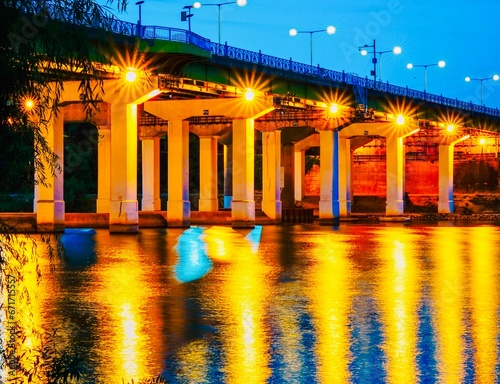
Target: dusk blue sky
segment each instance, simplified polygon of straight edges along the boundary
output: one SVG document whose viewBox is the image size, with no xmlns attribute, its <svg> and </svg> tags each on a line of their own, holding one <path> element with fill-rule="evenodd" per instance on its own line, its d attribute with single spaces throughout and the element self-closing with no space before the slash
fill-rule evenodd
<svg viewBox="0 0 500 384">
<path fill-rule="evenodd" d="M 221 42 L 232 46 L 283 58 L 310 64 L 310 35 L 305 33 L 292 37 L 288 34 L 291 27 L 301 31 L 319 30 L 331 25 L 336 26 L 336 34 L 330 35 L 322 32 L 313 34 L 313 65 L 370 77 L 371 55 L 364 57 L 360 55 L 358 47 L 365 44 L 372 45 L 376 39 L 377 51 L 388 50 L 398 44 L 404 51 L 398 56 L 388 53 L 382 55 L 382 81 L 424 91 L 424 68 L 417 67 L 409 71 L 406 67 L 407 63 L 432 64 L 445 59 L 447 66 L 442 69 L 435 66 L 427 68 L 427 92 L 480 104 L 480 81 L 465 82 L 464 77 L 485 78 L 500 73 L 500 0 L 356 0 L 311 0 L 307 1 L 291 0 L 249 0 L 245 8 L 230 4 L 221 7 Z M 188 29 L 188 23 L 179 20 L 183 6 L 194 4 L 189 1 L 146 0 L 142 7 L 142 25 L 157 25 Z M 218 42 L 217 6 L 204 6 L 192 10 L 191 29 L 196 33 L 213 41 Z M 500 109 L 500 81 L 484 80 L 483 85 L 483 104 Z M 126 13 L 115 14 L 124 21 L 138 22 L 138 7 L 133 0 L 129 4 Z M 202 4 L 221 3 L 226 1 L 202 1 Z M 116 1 L 111 6 L 114 12 L 116 8 Z M 105 4 L 107 0 L 99 0 L 99 4 Z"/>
</svg>

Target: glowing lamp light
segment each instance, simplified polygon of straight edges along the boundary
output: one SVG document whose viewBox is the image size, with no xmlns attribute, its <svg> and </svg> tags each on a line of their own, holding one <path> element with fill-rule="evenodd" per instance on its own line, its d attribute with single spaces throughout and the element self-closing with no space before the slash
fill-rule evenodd
<svg viewBox="0 0 500 384">
<path fill-rule="evenodd" d="M 245 93 L 245 99 L 248 101 L 252 101 L 254 99 L 255 95 L 254 91 L 250 90 L 247 90 Z"/>
<path fill-rule="evenodd" d="M 402 52 L 402 48 L 399 46 L 395 46 L 393 49 L 393 53 L 397 55 L 401 54 Z"/>
<path fill-rule="evenodd" d="M 297 35 L 298 33 L 297 29 L 293 28 L 289 30 L 289 35 L 293 37 Z"/>
<path fill-rule="evenodd" d="M 26 98 L 24 105 L 25 105 L 25 109 L 29 111 L 30 110 L 34 108 L 35 104 L 35 102 L 33 100 L 28 98 L 27 100 Z"/>
<path fill-rule="evenodd" d="M 331 26 L 328 26 L 326 30 L 327 34 L 331 35 L 336 33 L 336 29 L 335 27 L 330 25 Z"/>
<path fill-rule="evenodd" d="M 446 66 L 446 62 L 444 60 L 440 60 L 438 63 L 438 67 L 443 68 Z"/>
<path fill-rule="evenodd" d="M 405 121 L 405 119 L 403 115 L 399 114 L 396 119 L 396 123 L 399 125 L 403 125 Z"/>
<path fill-rule="evenodd" d="M 465 76 L 465 81 L 468 82 L 472 81 L 471 80 L 471 79 L 468 75 L 466 78 Z"/>
<path fill-rule="evenodd" d="M 238 6 L 242 7 L 247 5 L 247 0 L 237 0 L 237 2 L 236 2 Z"/>
<path fill-rule="evenodd" d="M 193 8 L 197 9 L 201 7 L 201 2 L 197 2 L 199 1 L 193 3 Z"/>
<path fill-rule="evenodd" d="M 449 124 L 447 127 L 447 131 L 450 133 L 454 131 L 454 126 L 453 124 Z"/>
<path fill-rule="evenodd" d="M 332 104 L 330 107 L 330 112 L 334 114 L 338 112 L 339 110 L 339 108 L 337 104 Z"/>
<path fill-rule="evenodd" d="M 362 49 L 360 52 L 362 56 L 366 56 L 368 53 L 369 52 L 365 49 Z"/>
<path fill-rule="evenodd" d="M 137 77 L 137 74 L 135 70 L 131 68 L 129 68 L 125 76 L 125 77 L 127 81 L 132 83 L 132 82 L 136 81 Z"/>
<path fill-rule="evenodd" d="M 406 68 L 411 70 L 413 68 L 413 64 L 412 63 L 408 63 L 406 67 L 408 67 Z"/>
<path fill-rule="evenodd" d="M 480 138 L 479 140 L 479 144 L 482 145 L 483 145 L 487 142 L 486 141 L 484 138 Z"/>
<path fill-rule="evenodd" d="M 498 81 L 500 78 L 500 76 L 498 74 L 494 74 L 492 78 L 494 81 Z"/>
</svg>

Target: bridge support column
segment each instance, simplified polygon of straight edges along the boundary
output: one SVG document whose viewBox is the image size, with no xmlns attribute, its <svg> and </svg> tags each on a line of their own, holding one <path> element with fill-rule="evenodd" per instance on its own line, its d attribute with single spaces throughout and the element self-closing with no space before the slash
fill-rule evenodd
<svg viewBox="0 0 500 384">
<path fill-rule="evenodd" d="M 217 136 L 200 136 L 200 184 L 199 189 L 200 193 L 199 206 L 199 211 L 205 211 L 214 212 L 218 211 L 218 192 L 217 161 Z"/>
<path fill-rule="evenodd" d="M 438 205 L 438 213 L 454 213 L 453 184 L 453 171 L 454 149 L 455 144 L 465 140 L 470 137 L 468 134 L 457 139 L 457 136 L 446 138 L 446 143 L 441 143 L 439 146 L 439 184 L 438 188 L 439 192 Z"/>
<path fill-rule="evenodd" d="M 130 233 L 138 232 L 138 212 L 137 189 L 137 104 L 111 103 L 111 124 L 112 128 L 111 141 L 111 190 L 109 220 L 110 233 L 121 233 L 125 232 Z"/>
<path fill-rule="evenodd" d="M 338 183 L 333 179 L 338 177 L 338 173 L 333 174 L 337 166 L 334 162 L 337 150 L 338 140 L 335 140 L 335 131 L 331 130 L 319 131 L 320 139 L 320 190 L 319 213 L 319 221 L 323 224 L 330 224 L 336 217 L 337 210 L 334 206 L 334 193 L 337 201 L 338 199 Z"/>
<path fill-rule="evenodd" d="M 35 194 L 36 198 L 35 207 L 35 211 L 37 215 L 37 230 L 41 232 L 60 232 L 64 231 L 65 202 L 64 201 L 64 141 L 63 137 L 64 129 L 64 123 L 62 113 L 58 116 L 53 116 L 44 134 L 45 139 L 49 147 L 58 157 L 57 161 L 61 168 L 60 170 L 55 169 L 49 162 L 43 159 L 43 171 L 45 176 L 45 180 L 43 184 L 39 181 L 35 186 Z"/>
<path fill-rule="evenodd" d="M 141 211 L 157 211 L 161 209 L 160 191 L 160 138 L 148 138 L 142 140 L 142 192 Z"/>
<path fill-rule="evenodd" d="M 282 216 L 281 187 L 280 183 L 281 175 L 281 132 L 278 130 L 270 132 L 262 132 L 263 174 L 263 178 L 262 182 L 263 186 L 263 193 L 262 210 L 266 215 L 277 223 L 281 223 Z"/>
<path fill-rule="evenodd" d="M 232 163 L 233 165 L 232 156 L 233 158 L 232 149 L 232 144 L 227 144 L 229 145 L 224 145 L 224 195 L 223 208 L 227 209 L 231 209 L 232 197 Z"/>
<path fill-rule="evenodd" d="M 255 227 L 255 221 L 254 179 L 254 119 L 250 118 L 244 119 L 233 119 L 233 166 L 232 170 L 233 189 L 232 212 L 232 227 Z"/>
<path fill-rule="evenodd" d="M 305 187 L 304 189 L 305 166 L 305 151 L 301 150 L 297 151 L 294 151 L 294 201 L 301 201 L 304 197 L 304 193 Z"/>
<path fill-rule="evenodd" d="M 190 221 L 189 181 L 189 121 L 185 120 L 170 120 L 168 135 L 168 192 L 167 221 L 169 227 L 190 227 Z"/>
<path fill-rule="evenodd" d="M 338 216 L 335 217 L 350 217 L 352 204 L 351 200 L 352 192 L 352 161 L 351 140 L 343 137 L 339 137 L 338 132 L 336 130 L 335 139 L 337 143 L 337 155 L 334 160 L 336 164 L 334 178 L 337 177 L 338 181 Z"/>
<path fill-rule="evenodd" d="M 403 137 L 397 137 L 393 135 L 386 137 L 386 174 L 387 186 L 386 209 L 386 216 L 396 216 L 404 214 L 404 150 Z"/>
<path fill-rule="evenodd" d="M 98 131 L 99 136 L 98 147 L 98 177 L 97 194 L 96 209 L 97 213 L 110 213 L 110 199 L 111 161 L 111 132 L 108 125 L 108 127 L 100 127 Z"/>
</svg>

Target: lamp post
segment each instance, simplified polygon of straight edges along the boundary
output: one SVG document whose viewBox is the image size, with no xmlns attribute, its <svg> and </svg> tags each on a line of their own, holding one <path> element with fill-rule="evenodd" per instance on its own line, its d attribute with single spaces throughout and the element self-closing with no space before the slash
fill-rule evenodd
<svg viewBox="0 0 500 384">
<path fill-rule="evenodd" d="M 498 81 L 500 79 L 500 75 L 496 74 L 491 77 L 479 78 L 472 78 L 468 76 L 464 78 L 466 82 L 475 81 L 480 81 L 480 98 L 481 106 L 483 106 L 483 81 L 488 80 Z"/>
<path fill-rule="evenodd" d="M 332 35 L 336 33 L 336 29 L 334 26 L 330 25 L 325 29 L 320 30 L 302 31 L 298 31 L 297 29 L 293 28 L 289 30 L 289 35 L 293 37 L 301 33 L 306 33 L 310 34 L 310 64 L 312 67 L 313 63 L 313 34 L 316 33 L 321 32 L 325 32 L 330 35 Z"/>
<path fill-rule="evenodd" d="M 426 64 L 415 64 L 409 63 L 407 64 L 407 68 L 411 70 L 415 67 L 423 67 L 424 69 L 424 92 L 427 92 L 427 67 L 438 66 L 439 68 L 443 68 L 447 65 L 446 64 L 444 60 L 440 60 L 438 63 Z"/>
<path fill-rule="evenodd" d="M 195 2 L 192 7 L 196 9 L 201 8 L 201 6 L 217 6 L 218 8 L 218 42 L 220 45 L 221 41 L 221 26 L 220 17 L 221 7 L 225 5 L 236 4 L 241 7 L 245 6 L 248 2 L 245 0 L 238 0 L 236 1 L 227 2 L 221 3 L 207 3 Z"/>
<path fill-rule="evenodd" d="M 138 30 L 137 31 L 137 35 L 140 37 L 142 37 L 142 3 L 143 5 L 145 1 L 143 0 L 139 1 L 138 1 L 134 4 L 137 5 L 139 8 L 139 17 L 137 26 Z"/>
<path fill-rule="evenodd" d="M 182 11 L 181 14 L 181 21 L 188 21 L 188 29 L 190 33 L 191 31 L 191 17 L 193 16 L 191 13 L 191 8 L 193 8 L 193 6 L 189 5 L 185 6 L 184 5 L 183 9 L 187 9 L 189 11 Z"/>
<path fill-rule="evenodd" d="M 379 62 L 380 70 L 380 80 L 382 80 L 382 54 L 391 52 L 396 55 L 402 54 L 402 48 L 399 46 L 394 46 L 392 50 L 376 51 L 376 39 L 373 40 L 373 45 L 365 45 L 358 48 L 362 56 L 366 56 L 369 53 L 373 53 L 372 64 L 373 62 L 373 70 L 370 72 L 374 79 L 374 88 L 376 85 L 376 80 L 377 76 L 376 69 L 377 62 Z M 373 52 L 368 52 L 367 48 L 373 48 Z M 377 60 L 376 54 L 379 54 L 379 60 Z"/>
</svg>

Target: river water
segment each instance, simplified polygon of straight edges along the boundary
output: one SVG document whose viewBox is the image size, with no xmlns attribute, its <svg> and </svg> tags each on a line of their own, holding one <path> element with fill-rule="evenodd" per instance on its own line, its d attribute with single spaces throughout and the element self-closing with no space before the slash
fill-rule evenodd
<svg viewBox="0 0 500 384">
<path fill-rule="evenodd" d="M 85 383 L 127 383 L 138 379 L 161 375 L 172 383 L 495 383 L 500 378 L 500 226 L 454 226 L 449 223 L 421 226 L 394 223 L 383 225 L 341 225 L 337 227 L 311 225 L 259 226 L 252 230 L 237 230 L 223 226 L 202 226 L 185 229 L 143 229 L 136 235 L 110 235 L 107 230 L 67 230 L 61 238 L 67 257 L 65 262 L 52 262 L 40 251 L 41 282 L 27 273 L 21 284 L 26 286 L 32 298 L 27 305 L 32 315 L 31 322 L 40 332 L 57 328 L 58 348 L 78 352 L 84 359 Z"/>
</svg>

